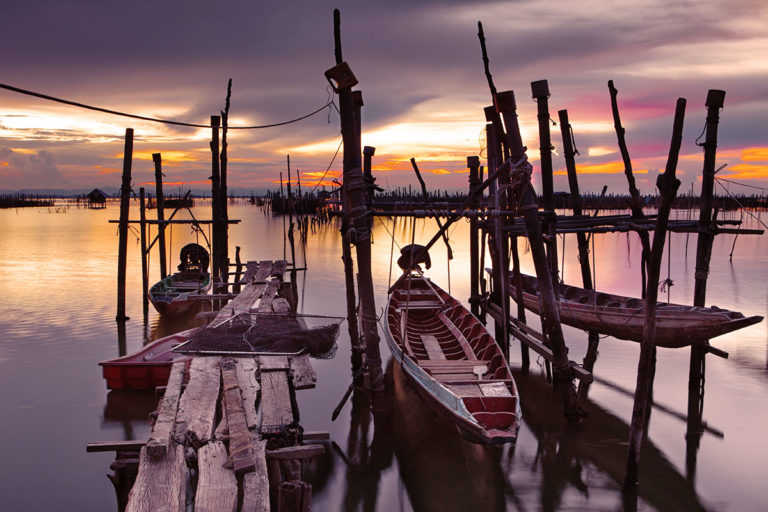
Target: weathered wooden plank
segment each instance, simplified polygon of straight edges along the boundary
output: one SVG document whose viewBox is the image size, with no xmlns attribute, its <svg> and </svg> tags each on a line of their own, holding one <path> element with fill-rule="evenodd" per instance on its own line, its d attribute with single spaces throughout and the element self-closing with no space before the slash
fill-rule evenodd
<svg viewBox="0 0 768 512">
<path fill-rule="evenodd" d="M 172 366 L 171 371 L 166 389 L 158 409 L 158 415 L 146 447 L 148 455 L 152 457 L 158 457 L 164 455 L 170 443 L 174 430 L 184 376 L 185 367 L 186 361 L 175 361 Z"/>
<path fill-rule="evenodd" d="M 278 291 L 279 283 L 272 281 L 266 285 L 264 290 L 260 298 L 258 305 L 258 311 L 262 313 L 273 313 L 272 303 Z"/>
<path fill-rule="evenodd" d="M 432 360 L 445 360 L 446 358 L 442 350 L 436 337 L 432 335 L 421 335 L 421 339 L 427 352 L 428 358 Z"/>
<path fill-rule="evenodd" d="M 138 452 L 146 443 L 146 441 L 136 440 L 129 440 L 125 441 L 92 442 L 89 442 L 86 447 L 86 452 L 91 453 L 95 452 L 116 451 L 134 451 Z"/>
<path fill-rule="evenodd" d="M 287 267 L 287 260 L 278 260 L 273 262 L 273 266 L 271 275 L 275 277 L 281 277 L 285 274 Z"/>
<path fill-rule="evenodd" d="M 253 284 L 261 284 L 266 283 L 267 279 L 272 275 L 273 266 L 273 262 L 265 260 L 260 262 L 257 270 L 252 279 Z"/>
<path fill-rule="evenodd" d="M 223 307 L 212 323 L 212 325 L 216 325 L 220 321 L 228 318 L 238 313 L 247 311 L 252 308 L 262 295 L 266 287 L 266 284 L 257 284 L 255 285 L 246 285 L 237 297 Z"/>
<path fill-rule="evenodd" d="M 273 311 L 276 313 L 290 313 L 291 308 L 289 303 L 287 299 L 281 297 L 273 300 L 272 305 Z"/>
<path fill-rule="evenodd" d="M 269 355 L 261 355 L 259 358 L 259 367 L 261 372 L 276 371 L 284 371 L 290 369 L 289 361 L 287 356 Z"/>
<path fill-rule="evenodd" d="M 252 436 L 253 442 L 253 449 L 255 457 L 255 467 L 254 471 L 244 475 L 242 487 L 243 491 L 243 496 L 241 512 L 268 512 L 270 508 L 269 489 L 269 484 L 266 459 L 265 454 L 267 440 L 259 439 L 256 435 Z"/>
<path fill-rule="evenodd" d="M 326 449 L 321 445 L 313 444 L 315 445 L 304 445 L 292 446 L 266 451 L 266 459 L 288 460 L 305 459 L 324 454 Z"/>
<path fill-rule="evenodd" d="M 482 383 L 478 385 L 482 392 L 483 396 L 490 397 L 510 397 L 512 396 L 508 388 L 505 384 L 501 383 Z"/>
<path fill-rule="evenodd" d="M 470 345 L 464 336 L 449 318 L 448 318 L 442 311 L 438 313 L 438 316 L 456 338 L 461 346 L 467 358 L 468 359 L 473 360 L 477 359 Z"/>
<path fill-rule="evenodd" d="M 254 470 L 254 458 L 251 446 L 251 441 L 242 400 L 234 358 L 228 357 L 222 359 L 221 366 L 225 410 L 229 432 L 229 452 L 232 459 L 235 474 L 239 475 Z"/>
<path fill-rule="evenodd" d="M 256 408 L 256 404 L 260 390 L 260 386 L 257 377 L 257 361 L 253 358 L 247 358 L 239 357 L 235 359 L 238 383 L 240 387 L 243 399 L 243 405 L 245 412 L 247 425 L 250 430 L 258 427 L 258 416 Z"/>
<path fill-rule="evenodd" d="M 312 366 L 308 354 L 301 354 L 303 355 L 289 357 L 290 375 L 294 389 L 305 389 L 314 388 L 317 380 L 317 374 Z"/>
<path fill-rule="evenodd" d="M 220 357 L 199 356 L 192 359 L 190 367 L 190 377 L 185 391 L 181 397 L 176 422 L 176 434 L 184 435 L 186 431 L 193 432 L 202 441 L 211 440 L 213 433 L 216 409 L 220 385 Z"/>
<path fill-rule="evenodd" d="M 262 392 L 261 407 L 262 411 L 261 426 L 261 431 L 265 432 L 280 428 L 293 422 L 294 418 L 291 403 L 287 371 L 261 371 L 261 386 Z"/>
<path fill-rule="evenodd" d="M 237 507 L 237 482 L 235 474 L 232 470 L 226 469 L 227 455 L 224 443 L 220 442 L 210 442 L 198 450 L 198 462 L 199 474 L 194 506 L 195 512 L 235 512 Z"/>
<path fill-rule="evenodd" d="M 163 456 L 156 458 L 150 458 L 145 448 L 141 450 L 138 475 L 129 495 L 126 512 L 184 512 L 186 507 L 186 478 L 188 470 L 184 458 L 184 450 L 182 446 L 173 443 L 168 448 Z"/>
</svg>

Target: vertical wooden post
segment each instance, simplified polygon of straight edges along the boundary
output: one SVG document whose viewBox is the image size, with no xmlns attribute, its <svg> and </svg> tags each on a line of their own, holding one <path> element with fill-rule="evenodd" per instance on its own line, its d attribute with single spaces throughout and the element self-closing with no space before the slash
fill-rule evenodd
<svg viewBox="0 0 768 512">
<path fill-rule="evenodd" d="M 143 312 L 146 317 L 148 311 L 148 279 L 146 239 L 146 225 L 145 202 L 145 191 L 144 187 L 140 187 L 140 238 L 141 254 L 142 276 L 142 298 Z"/>
<path fill-rule="evenodd" d="M 470 220 L 470 305 L 472 314 L 478 318 L 480 315 L 480 306 L 479 301 L 481 300 L 479 282 L 481 270 L 479 264 L 478 221 L 474 215 Z M 469 156 L 467 159 L 467 166 L 469 169 L 469 191 L 470 195 L 480 183 L 479 171 L 480 163 L 479 156 Z M 480 202 L 478 198 L 470 204 L 470 209 L 478 210 Z"/>
<path fill-rule="evenodd" d="M 632 171 L 632 166 L 625 139 L 625 130 L 622 125 L 620 119 L 617 101 L 617 96 L 618 92 L 614 85 L 612 80 L 608 80 L 608 85 L 610 93 L 613 118 L 619 146 L 625 168 L 625 175 L 627 179 L 630 193 L 630 207 L 634 218 L 642 219 L 645 218 L 642 208 L 642 201 L 635 183 Z M 647 231 L 638 231 L 638 236 L 640 237 L 642 249 L 641 265 L 642 283 L 642 297 L 646 296 L 646 272 L 650 255 L 650 238 Z"/>
<path fill-rule="evenodd" d="M 156 210 L 158 222 L 158 242 L 159 258 L 161 279 L 163 279 L 168 275 L 167 270 L 167 260 L 165 232 L 166 225 L 162 222 L 165 220 L 164 213 L 164 204 L 163 181 L 161 153 L 153 153 L 152 157 L 154 162 L 155 174 L 156 198 Z"/>
<path fill-rule="evenodd" d="M 532 97 L 537 101 L 540 154 L 540 159 L 542 182 L 542 186 L 543 208 L 548 211 L 554 211 L 553 190 L 552 146 L 549 123 L 550 119 L 550 115 L 548 109 L 548 99 L 550 95 L 547 79 L 531 82 Z"/>
<path fill-rule="evenodd" d="M 236 263 L 236 272 L 235 276 L 234 283 L 239 283 L 240 279 L 241 281 L 242 265 L 240 255 L 241 246 L 236 246 L 236 253 L 235 257 Z M 240 283 L 233 286 L 233 293 L 240 293 L 241 289 Z"/>
<path fill-rule="evenodd" d="M 133 128 L 127 128 L 125 135 L 123 170 L 121 188 L 121 197 L 119 231 L 118 265 L 117 286 L 117 310 L 116 321 L 121 322 L 129 319 L 125 313 L 126 274 L 127 258 L 127 246 L 128 226 L 130 203 L 131 181 L 133 138 Z"/>
<path fill-rule="evenodd" d="M 676 169 L 682 137 L 683 125 L 686 102 L 685 98 L 679 98 L 677 102 L 669 154 L 664 174 L 657 176 L 657 187 L 660 192 L 660 202 L 649 264 L 645 314 L 632 419 L 630 427 L 629 450 L 624 486 L 633 487 L 637 485 L 640 453 L 650 407 L 655 367 L 656 308 L 660 270 L 671 207 L 676 195 L 680 182 L 675 176 Z"/>
<path fill-rule="evenodd" d="M 222 130 L 220 160 L 220 177 L 219 196 L 220 200 L 219 213 L 221 223 L 220 228 L 220 245 L 221 249 L 220 256 L 220 267 L 219 274 L 222 278 L 223 284 L 222 288 L 226 291 L 229 274 L 228 241 L 228 195 L 227 186 L 228 144 L 227 140 L 228 122 L 232 83 L 231 77 L 228 82 L 225 104 L 225 109 L 221 113 L 221 122 Z"/>
<path fill-rule="evenodd" d="M 286 188 L 287 192 L 289 221 L 288 234 L 288 239 L 291 251 L 291 263 L 295 269 L 296 267 L 295 252 L 294 227 L 293 215 L 294 211 L 294 203 L 291 191 L 291 180 L 290 159 L 290 155 L 287 155 L 287 184 Z"/>
<path fill-rule="evenodd" d="M 575 152 L 572 137 L 572 130 L 569 120 L 567 110 L 558 110 L 563 145 L 563 152 L 565 157 L 573 214 L 578 216 L 583 214 L 581 198 L 575 164 Z M 581 269 L 583 288 L 589 290 L 594 289 L 589 261 L 589 248 L 585 232 L 576 233 L 578 250 L 578 257 Z M 592 372 L 594 365 L 596 354 L 599 342 L 599 334 L 594 332 L 588 332 L 588 353 L 591 357 L 585 357 L 584 361 L 585 369 Z M 585 398 L 590 383 L 582 381 L 579 385 L 579 393 L 580 399 Z"/>
<path fill-rule="evenodd" d="M 702 187 L 700 198 L 700 211 L 696 258 L 693 306 L 705 307 L 707 280 L 714 237 L 710 230 L 712 219 L 712 206 L 719 113 L 724 104 L 725 91 L 712 89 L 708 91 L 705 105 L 707 110 Z M 689 371 L 688 422 L 686 437 L 688 442 L 686 458 L 687 476 L 692 482 L 695 478 L 698 443 L 701 435 L 700 427 L 703 410 L 703 396 L 706 348 L 708 340 L 701 340 L 691 344 L 691 351 Z"/>
<path fill-rule="evenodd" d="M 212 187 L 212 225 L 213 227 L 211 240 L 212 248 L 211 261 L 212 277 L 215 283 L 219 281 L 221 266 L 221 211 L 220 194 L 221 190 L 220 173 L 219 136 L 220 120 L 220 116 L 210 116 L 211 128 L 211 137 L 210 146 L 212 157 L 212 173 L 211 177 Z M 221 285 L 217 284 L 214 289 L 215 293 L 221 291 Z"/>
<path fill-rule="evenodd" d="M 361 323 L 365 342 L 366 362 L 371 390 L 383 390 L 383 374 L 377 326 L 377 315 L 371 269 L 370 225 L 365 204 L 365 184 L 362 173 L 361 148 L 356 125 L 351 87 L 358 83 L 348 65 L 342 62 L 324 73 L 329 81 L 336 84 L 335 88 L 339 95 L 339 101 L 342 137 L 344 141 L 343 174 L 344 187 L 349 198 L 350 212 L 356 233 L 355 245 L 359 272 L 358 287 L 361 306 Z M 339 34 L 340 20 L 338 10 L 334 10 L 335 34 Z M 340 36 L 336 40 L 336 56 L 341 57 Z"/>
</svg>

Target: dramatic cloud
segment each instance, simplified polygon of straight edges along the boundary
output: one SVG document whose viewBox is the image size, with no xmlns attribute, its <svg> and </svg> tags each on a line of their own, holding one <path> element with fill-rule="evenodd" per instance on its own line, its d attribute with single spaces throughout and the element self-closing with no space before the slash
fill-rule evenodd
<svg viewBox="0 0 768 512">
<path fill-rule="evenodd" d="M 63 177 L 52 154 L 43 150 L 34 153 L 16 151 L 4 146 L 0 151 L 0 187 L 11 189 L 34 188 L 51 188 L 61 185 L 64 181 Z"/>
</svg>

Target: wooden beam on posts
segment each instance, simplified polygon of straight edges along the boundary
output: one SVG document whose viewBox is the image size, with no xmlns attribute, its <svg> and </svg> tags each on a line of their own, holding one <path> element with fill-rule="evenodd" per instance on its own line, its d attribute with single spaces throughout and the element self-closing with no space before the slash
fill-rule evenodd
<svg viewBox="0 0 768 512">
<path fill-rule="evenodd" d="M 358 267 L 358 290 L 360 298 L 361 312 L 360 322 L 365 342 L 365 363 L 369 379 L 368 388 L 374 391 L 383 390 L 384 383 L 377 325 L 377 315 L 371 269 L 370 223 L 367 217 L 368 211 L 365 205 L 365 184 L 362 173 L 360 144 L 355 120 L 354 107 L 351 88 L 358 83 L 348 64 L 343 61 L 325 72 L 325 76 L 339 97 L 342 136 L 344 141 L 343 172 L 343 186 L 348 197 L 349 214 L 356 233 L 355 245 Z M 334 26 L 336 54 L 340 58 L 340 15 L 337 8 L 334 12 Z"/>
<path fill-rule="evenodd" d="M 134 130 L 131 128 L 127 128 L 125 134 L 125 139 L 121 193 L 119 235 L 118 260 L 117 285 L 117 311 L 116 320 L 120 323 L 129 319 L 125 313 L 126 274 L 128 225 L 130 204 L 132 158 L 133 144 L 133 136 Z"/>
<path fill-rule="evenodd" d="M 712 89 L 708 91 L 705 104 L 707 111 L 704 148 L 704 157 L 697 244 L 693 306 L 705 307 L 707 279 L 709 271 L 712 246 L 715 237 L 710 230 L 713 222 L 712 208 L 719 115 L 720 110 L 724 105 L 725 91 Z M 691 344 L 691 351 L 689 371 L 688 424 L 686 435 L 687 443 L 686 466 L 688 478 L 692 481 L 695 477 L 697 452 L 700 435 L 700 427 L 703 408 L 703 393 L 705 369 L 705 358 L 708 346 L 708 340 L 702 340 Z"/>
<path fill-rule="evenodd" d="M 479 263 L 479 247 L 478 238 L 479 234 L 477 218 L 470 218 L 470 305 L 472 314 L 478 318 L 480 315 L 480 293 L 479 282 L 481 269 Z M 480 160 L 479 156 L 469 156 L 467 159 L 467 166 L 469 169 L 469 189 L 470 195 L 480 182 L 479 170 L 480 164 Z M 480 202 L 478 198 L 469 206 L 474 209 L 478 209 Z"/>
<path fill-rule="evenodd" d="M 168 275 L 167 268 L 167 261 L 165 231 L 166 225 L 161 221 L 165 220 L 164 213 L 164 204 L 163 181 L 161 153 L 152 153 L 155 173 L 156 199 L 156 210 L 157 218 L 159 222 L 158 227 L 158 241 L 160 269 L 161 279 L 163 279 Z"/>
<path fill-rule="evenodd" d="M 569 122 L 567 110 L 563 109 L 558 112 L 563 143 L 563 151 L 565 159 L 571 199 L 571 204 L 574 216 L 579 216 L 583 214 L 581 197 L 579 189 L 575 163 L 575 150 L 572 135 L 572 128 Z M 586 233 L 576 233 L 578 250 L 578 255 L 582 277 L 582 282 L 584 289 L 590 290 L 594 289 L 589 261 L 589 248 Z M 599 342 L 599 334 L 594 332 L 588 332 L 588 350 L 584 360 L 584 368 L 592 373 L 596 359 Z M 580 399 L 586 398 L 590 382 L 580 382 L 579 387 L 579 395 Z"/>
<path fill-rule="evenodd" d="M 618 92 L 614 85 L 612 80 L 608 80 L 608 86 L 610 93 L 613 118 L 619 146 L 623 161 L 630 194 L 630 207 L 633 217 L 639 219 L 644 219 L 645 216 L 642 210 L 642 201 L 633 176 L 631 160 L 628 151 L 625 138 L 625 130 L 622 125 L 620 119 L 617 101 L 617 96 Z M 642 280 L 642 289 L 641 296 L 645 299 L 646 291 L 646 272 L 650 255 L 650 238 L 648 233 L 644 231 L 638 231 L 642 248 L 641 268 Z"/>
<path fill-rule="evenodd" d="M 140 187 L 140 240 L 141 254 L 142 276 L 142 300 L 143 312 L 146 317 L 148 311 L 148 291 L 149 287 L 148 280 L 147 257 L 146 223 L 145 204 L 145 191 L 144 187 Z"/>
<path fill-rule="evenodd" d="M 660 202 L 648 271 L 648 281 L 644 322 L 633 411 L 630 429 L 629 450 L 624 484 L 626 488 L 635 488 L 638 483 L 640 452 L 652 400 L 653 378 L 655 371 L 655 352 L 656 310 L 660 270 L 667 230 L 667 225 L 672 204 L 676 196 L 680 183 L 675 174 L 681 144 L 686 100 L 678 97 L 669 154 L 664 174 L 657 176 L 657 187 L 660 193 Z"/>
</svg>

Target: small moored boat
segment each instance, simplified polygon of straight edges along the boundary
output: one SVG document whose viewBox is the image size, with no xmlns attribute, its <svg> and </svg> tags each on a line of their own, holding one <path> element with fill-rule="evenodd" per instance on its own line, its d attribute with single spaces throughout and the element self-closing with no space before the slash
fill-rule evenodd
<svg viewBox="0 0 768 512">
<path fill-rule="evenodd" d="M 153 285 L 149 291 L 149 300 L 160 314 L 166 316 L 179 315 L 191 309 L 199 300 L 196 296 L 207 294 L 211 286 L 210 275 L 208 271 L 209 256 L 206 249 L 195 243 L 184 246 L 181 250 L 180 257 L 181 262 L 178 266 L 179 272 L 170 275 Z"/>
<path fill-rule="evenodd" d="M 593 291 L 564 284 L 559 284 L 559 308 L 561 322 L 580 329 L 638 342 L 642 341 L 645 310 L 645 300 Z M 715 306 L 706 308 L 659 302 L 656 311 L 656 346 L 677 348 L 690 345 L 693 341 L 709 339 L 758 323 L 764 319 L 760 316 L 745 317 L 742 313 L 719 308 Z M 539 314 L 538 281 L 536 277 L 522 274 L 524 308 Z M 509 292 L 512 299 L 517 301 L 517 290 L 514 277 L 510 273 Z"/>
<path fill-rule="evenodd" d="M 144 390 L 166 385 L 170 374 L 172 363 L 179 360 L 189 361 L 192 356 L 176 353 L 171 350 L 187 341 L 199 328 L 194 328 L 158 339 L 148 344 L 135 353 L 109 360 L 98 362 L 102 369 L 103 377 L 107 380 L 107 389 L 129 389 Z"/>
<path fill-rule="evenodd" d="M 458 301 L 426 278 L 418 275 L 410 275 L 400 279 L 393 289 L 387 305 L 386 339 L 392 353 L 415 384 L 418 391 L 436 412 L 453 420 L 462 436 L 472 441 L 484 443 L 507 443 L 516 441 L 520 418 L 517 388 L 507 363 L 497 344 L 481 323 Z"/>
</svg>

